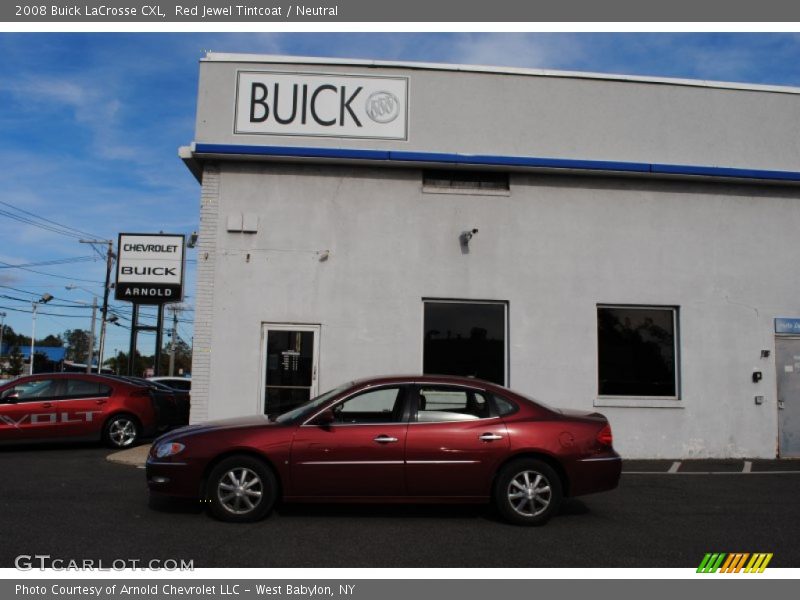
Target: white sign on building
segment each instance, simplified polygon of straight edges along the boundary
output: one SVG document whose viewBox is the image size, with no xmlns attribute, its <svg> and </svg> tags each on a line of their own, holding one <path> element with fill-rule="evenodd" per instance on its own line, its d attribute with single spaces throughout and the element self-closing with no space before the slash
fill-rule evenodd
<svg viewBox="0 0 800 600">
<path fill-rule="evenodd" d="M 237 71 L 236 109 L 234 133 L 348 138 L 407 139 L 408 79 L 403 77 L 348 76 L 260 71 Z"/>
<path fill-rule="evenodd" d="M 182 301 L 183 294 L 184 236 L 165 234 L 134 234 L 127 233 L 119 235 L 118 247 L 117 278 L 115 293 L 115 299 L 142 304 L 159 304 Z"/>
</svg>

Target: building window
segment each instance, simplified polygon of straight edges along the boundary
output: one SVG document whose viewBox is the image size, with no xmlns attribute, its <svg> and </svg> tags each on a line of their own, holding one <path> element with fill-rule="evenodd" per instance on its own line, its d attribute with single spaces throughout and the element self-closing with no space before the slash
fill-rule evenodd
<svg viewBox="0 0 800 600">
<path fill-rule="evenodd" d="M 509 174 L 505 172 L 487 171 L 445 170 L 425 170 L 423 174 L 423 191 L 433 193 L 450 193 L 498 195 L 508 195 L 510 189 Z"/>
<path fill-rule="evenodd" d="M 679 393 L 678 376 L 678 309 L 673 307 L 607 306 L 597 305 L 598 333 L 598 388 L 600 396 L 625 396 L 678 398 Z"/>
<path fill-rule="evenodd" d="M 506 386 L 507 344 L 507 303 L 489 301 L 483 302 L 424 300 L 424 327 L 423 370 L 424 374 L 455 375 L 479 378 Z"/>
</svg>

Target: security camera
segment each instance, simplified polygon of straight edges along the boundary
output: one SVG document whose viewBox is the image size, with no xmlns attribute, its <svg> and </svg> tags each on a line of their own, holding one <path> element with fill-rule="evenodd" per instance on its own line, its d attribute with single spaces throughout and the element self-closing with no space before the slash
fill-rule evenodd
<svg viewBox="0 0 800 600">
<path fill-rule="evenodd" d="M 461 232 L 460 239 L 462 244 L 467 245 L 474 235 L 478 233 L 478 228 L 474 228 L 471 230 Z"/>
</svg>

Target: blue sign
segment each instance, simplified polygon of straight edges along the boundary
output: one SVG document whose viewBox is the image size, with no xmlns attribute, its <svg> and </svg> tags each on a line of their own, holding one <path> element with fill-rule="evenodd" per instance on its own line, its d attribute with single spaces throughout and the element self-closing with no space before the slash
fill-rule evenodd
<svg viewBox="0 0 800 600">
<path fill-rule="evenodd" d="M 775 318 L 775 334 L 796 334 L 800 335 L 800 318 Z"/>
</svg>

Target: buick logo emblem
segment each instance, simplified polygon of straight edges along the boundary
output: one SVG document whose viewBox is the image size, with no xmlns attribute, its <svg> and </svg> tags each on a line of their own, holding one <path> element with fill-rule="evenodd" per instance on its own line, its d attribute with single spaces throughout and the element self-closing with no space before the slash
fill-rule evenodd
<svg viewBox="0 0 800 600">
<path fill-rule="evenodd" d="M 386 91 L 379 91 L 371 94 L 367 99 L 365 108 L 366 112 L 370 119 L 377 123 L 388 123 L 396 119 L 399 114 L 400 108 L 400 104 L 398 98 L 390 92 Z"/>
</svg>

